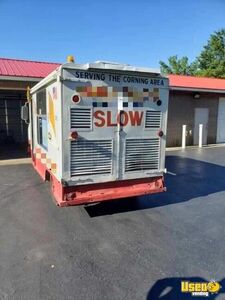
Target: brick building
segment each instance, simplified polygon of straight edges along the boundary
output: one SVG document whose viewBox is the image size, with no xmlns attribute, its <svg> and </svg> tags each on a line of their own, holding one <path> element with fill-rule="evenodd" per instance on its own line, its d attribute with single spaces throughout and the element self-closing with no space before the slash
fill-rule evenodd
<svg viewBox="0 0 225 300">
<path fill-rule="evenodd" d="M 168 119 L 167 146 L 181 146 L 182 129 L 182 125 L 187 125 L 187 145 L 194 145 L 198 144 L 199 124 L 203 124 L 203 144 L 225 143 L 225 81 L 224 79 L 202 78 L 194 77 L 190 76 L 170 75 L 169 78 L 170 85 Z"/>
</svg>

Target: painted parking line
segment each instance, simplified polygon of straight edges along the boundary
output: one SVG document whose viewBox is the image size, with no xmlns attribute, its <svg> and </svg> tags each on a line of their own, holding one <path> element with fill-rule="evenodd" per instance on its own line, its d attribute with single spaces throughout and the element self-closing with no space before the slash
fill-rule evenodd
<svg viewBox="0 0 225 300">
<path fill-rule="evenodd" d="M 166 173 L 173 176 L 177 176 L 177 174 L 169 171 L 166 172 Z"/>
<path fill-rule="evenodd" d="M 11 165 L 29 164 L 31 163 L 31 158 L 22 158 L 20 159 L 12 159 L 4 160 L 0 160 L 0 166 Z"/>
<path fill-rule="evenodd" d="M 225 147 L 225 143 L 221 143 L 219 144 L 215 144 L 203 145 L 203 147 L 202 148 L 198 148 L 200 147 L 196 145 L 197 146 L 186 146 L 185 150 L 184 148 L 183 150 L 181 146 L 177 147 L 168 147 L 167 146 L 166 151 L 183 151 L 193 149 L 200 150 L 198 149 L 203 149 L 203 148 L 206 149 L 216 148 Z"/>
</svg>

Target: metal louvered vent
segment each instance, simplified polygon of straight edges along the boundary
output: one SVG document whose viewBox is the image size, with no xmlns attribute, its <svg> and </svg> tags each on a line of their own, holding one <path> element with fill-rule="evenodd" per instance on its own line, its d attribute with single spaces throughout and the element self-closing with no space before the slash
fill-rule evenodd
<svg viewBox="0 0 225 300">
<path fill-rule="evenodd" d="M 70 111 L 70 117 L 71 129 L 91 129 L 92 127 L 92 121 L 91 123 L 92 118 L 91 113 L 91 109 L 87 108 L 71 108 Z"/>
<path fill-rule="evenodd" d="M 159 167 L 159 151 L 160 151 L 159 147 L 160 143 L 158 138 L 152 138 L 150 139 L 127 139 L 126 142 L 126 149 L 125 154 L 126 152 L 125 163 L 125 172 L 135 171 L 150 170 L 157 170 Z"/>
<path fill-rule="evenodd" d="M 162 114 L 161 111 L 146 111 L 145 126 L 145 128 L 154 129 L 160 128 L 161 126 L 161 118 Z"/>
<path fill-rule="evenodd" d="M 70 167 L 71 177 L 76 176 L 90 175 L 105 174 L 110 174 L 112 171 L 112 140 L 79 140 L 79 139 L 75 141 L 71 141 L 71 160 Z"/>
</svg>

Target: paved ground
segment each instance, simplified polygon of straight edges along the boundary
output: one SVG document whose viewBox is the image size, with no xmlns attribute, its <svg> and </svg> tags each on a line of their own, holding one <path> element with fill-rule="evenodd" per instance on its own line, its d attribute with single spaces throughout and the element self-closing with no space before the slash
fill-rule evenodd
<svg viewBox="0 0 225 300">
<path fill-rule="evenodd" d="M 58 208 L 53 204 L 47 184 L 43 183 L 29 164 L 0 166 L 0 299 L 81 299 L 106 300 L 121 299 L 142 299 L 181 300 L 189 298 L 184 295 L 178 296 L 181 278 L 205 280 L 217 279 L 225 286 L 225 147 L 209 149 L 167 152 L 167 166 L 169 173 L 166 177 L 168 192 L 160 195 L 110 202 L 86 208 L 82 207 Z M 210 299 L 225 299 L 225 294 L 221 294 Z"/>
</svg>

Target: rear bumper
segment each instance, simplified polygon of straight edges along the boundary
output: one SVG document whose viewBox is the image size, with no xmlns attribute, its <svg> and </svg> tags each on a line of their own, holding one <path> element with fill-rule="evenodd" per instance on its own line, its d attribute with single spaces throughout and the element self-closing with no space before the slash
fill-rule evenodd
<svg viewBox="0 0 225 300">
<path fill-rule="evenodd" d="M 158 193 L 166 191 L 164 184 L 164 177 L 162 176 L 151 177 L 149 178 L 137 179 L 118 181 L 84 185 L 69 186 L 65 186 L 60 182 L 57 179 L 53 173 L 38 159 L 37 159 L 32 155 L 33 164 L 35 168 L 42 178 L 46 180 L 47 176 L 46 173 L 50 174 L 49 178 L 50 178 L 51 189 L 55 200 L 58 206 L 62 207 L 78 205 L 99 202 L 116 199 L 120 199 L 130 197 L 139 196 L 141 195 Z"/>
<path fill-rule="evenodd" d="M 110 200 L 115 199 L 120 199 L 124 198 L 156 193 L 167 191 L 164 185 L 164 179 L 161 175 L 161 177 L 157 177 L 131 180 L 111 182 L 96 184 L 84 185 L 69 187 L 64 187 L 56 178 L 52 177 L 51 188 L 58 206 L 69 206 L 85 204 Z"/>
</svg>

